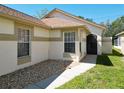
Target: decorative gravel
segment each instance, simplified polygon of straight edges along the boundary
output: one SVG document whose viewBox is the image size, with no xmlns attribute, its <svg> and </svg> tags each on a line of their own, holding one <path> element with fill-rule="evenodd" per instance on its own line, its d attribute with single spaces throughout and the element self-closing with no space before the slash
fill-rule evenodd
<svg viewBox="0 0 124 93">
<path fill-rule="evenodd" d="M 71 63 L 70 61 L 66 61 L 54 60 L 46 60 L 48 61 L 41 62 L 37 64 L 24 68 L 8 74 L 6 75 L 1 76 L 0 79 L 0 88 L 3 89 L 20 89 L 25 87 L 26 86 L 30 84 L 32 84 L 47 78 L 54 74 L 60 73 L 64 71 Z"/>
</svg>

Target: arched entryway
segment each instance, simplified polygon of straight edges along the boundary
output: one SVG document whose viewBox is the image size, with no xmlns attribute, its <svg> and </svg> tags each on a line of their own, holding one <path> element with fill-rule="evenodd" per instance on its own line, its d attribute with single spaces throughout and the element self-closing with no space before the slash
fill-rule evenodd
<svg viewBox="0 0 124 93">
<path fill-rule="evenodd" d="M 97 36 L 92 34 L 89 34 L 87 37 L 87 54 L 97 54 Z"/>
</svg>

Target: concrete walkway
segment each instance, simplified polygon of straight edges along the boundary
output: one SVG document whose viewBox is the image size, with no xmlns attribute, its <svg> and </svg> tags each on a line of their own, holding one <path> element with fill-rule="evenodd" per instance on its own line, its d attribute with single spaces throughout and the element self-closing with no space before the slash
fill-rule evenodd
<svg viewBox="0 0 124 93">
<path fill-rule="evenodd" d="M 80 75 L 80 74 L 85 72 L 92 68 L 96 65 L 96 60 L 97 56 L 95 55 L 88 55 L 79 63 L 80 64 L 76 66 L 71 68 L 72 69 L 68 69 L 63 72 L 59 74 L 54 75 L 46 79 L 39 82 L 25 87 L 25 89 L 39 89 L 43 88 L 44 90 L 44 88 L 49 89 L 53 89 L 60 86 L 74 78 L 76 76 Z"/>
</svg>

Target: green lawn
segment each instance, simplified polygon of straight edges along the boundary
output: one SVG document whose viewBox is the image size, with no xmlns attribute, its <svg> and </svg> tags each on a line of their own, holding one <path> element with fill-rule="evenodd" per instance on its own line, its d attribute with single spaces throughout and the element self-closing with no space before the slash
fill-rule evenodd
<svg viewBox="0 0 124 93">
<path fill-rule="evenodd" d="M 105 55 L 106 54 L 102 55 L 101 55 L 97 57 L 97 65 L 93 68 L 86 72 L 76 77 L 70 81 L 63 85 L 57 88 L 60 89 L 81 89 L 86 88 L 84 89 L 91 88 L 95 89 L 98 88 L 124 88 L 124 62 L 122 60 L 122 56 L 123 56 L 120 52 L 119 50 L 115 49 L 113 49 L 113 54 Z"/>
</svg>

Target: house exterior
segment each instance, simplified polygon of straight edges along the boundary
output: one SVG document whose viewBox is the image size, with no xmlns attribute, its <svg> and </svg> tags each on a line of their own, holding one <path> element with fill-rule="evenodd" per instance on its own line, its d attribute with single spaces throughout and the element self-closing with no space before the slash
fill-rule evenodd
<svg viewBox="0 0 124 93">
<path fill-rule="evenodd" d="M 114 42 L 114 47 L 121 49 L 121 50 L 124 55 L 124 31 L 121 32 L 115 35 Z"/>
<path fill-rule="evenodd" d="M 111 53 L 112 49 L 111 38 L 103 38 L 102 35 L 103 31 L 105 31 L 106 27 L 85 20 L 77 17 L 73 15 L 58 9 L 53 10 L 45 16 L 44 17 L 44 18 L 40 20 L 36 18 L 26 14 L 10 8 L 2 5 L 0 5 L 0 75 L 3 75 L 28 66 L 50 59 L 61 60 L 72 60 L 76 62 L 78 62 L 84 57 L 88 54 L 93 54 L 100 55 L 103 53 Z"/>
</svg>

